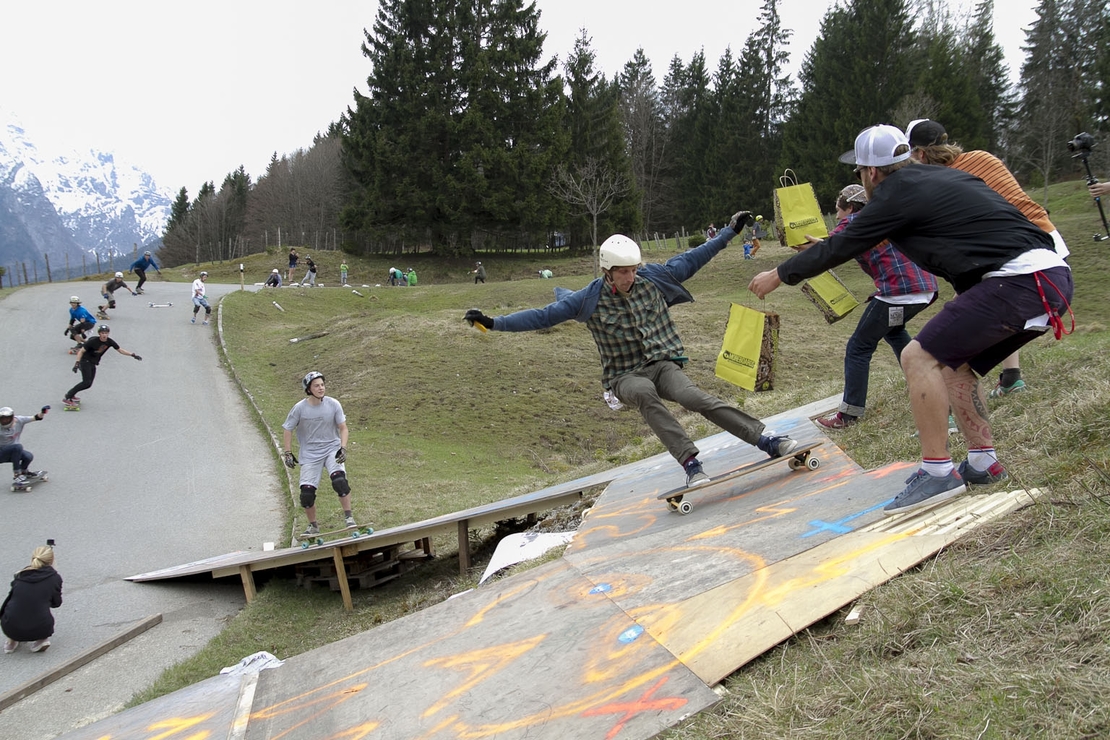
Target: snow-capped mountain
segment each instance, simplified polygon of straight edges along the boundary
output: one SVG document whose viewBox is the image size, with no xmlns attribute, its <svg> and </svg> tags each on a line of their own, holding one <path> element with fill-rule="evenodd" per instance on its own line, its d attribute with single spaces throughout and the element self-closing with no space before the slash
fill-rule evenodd
<svg viewBox="0 0 1110 740">
<path fill-rule="evenodd" d="M 49 152 L 37 145 L 12 113 L 0 109 L 0 265 L 50 255 L 52 266 L 57 267 L 57 259 L 95 260 L 96 256 L 131 255 L 135 249 L 156 248 L 169 216 L 172 200 L 171 194 L 158 188 L 150 176 L 135 167 L 116 161 L 112 154 L 94 151 Z"/>
</svg>

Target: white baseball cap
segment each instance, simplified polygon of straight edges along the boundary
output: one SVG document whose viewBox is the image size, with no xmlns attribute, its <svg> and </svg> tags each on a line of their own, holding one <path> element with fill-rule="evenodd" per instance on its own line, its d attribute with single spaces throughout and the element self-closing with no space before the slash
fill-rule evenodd
<svg viewBox="0 0 1110 740">
<path fill-rule="evenodd" d="M 880 124 L 865 129 L 856 137 L 854 150 L 845 153 L 838 158 L 840 162 L 865 167 L 879 167 L 891 165 L 910 158 L 910 145 L 904 133 L 895 126 Z M 895 151 L 901 146 L 906 146 L 906 151 L 900 154 Z"/>
</svg>

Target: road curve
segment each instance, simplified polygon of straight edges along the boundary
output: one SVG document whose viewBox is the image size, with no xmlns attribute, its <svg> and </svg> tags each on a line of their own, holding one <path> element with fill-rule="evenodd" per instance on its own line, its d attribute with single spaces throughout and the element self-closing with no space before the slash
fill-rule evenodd
<svg viewBox="0 0 1110 740">
<path fill-rule="evenodd" d="M 0 466 L 0 519 L 6 531 L 0 542 L 0 599 L 12 575 L 28 563 L 33 548 L 55 538 L 57 567 L 64 579 L 64 605 L 55 611 L 56 629 L 50 649 L 33 655 L 24 647 L 12 655 L 0 655 L 0 695 L 61 665 L 148 616 L 161 612 L 164 621 L 135 640 L 0 713 L 0 737 L 50 738 L 116 711 L 137 691 L 146 687 L 166 668 L 198 651 L 245 603 L 239 585 L 193 584 L 132 584 L 123 577 L 238 550 L 261 549 L 263 542 L 280 539 L 287 494 L 279 481 L 270 444 L 259 432 L 244 401 L 219 362 L 214 309 L 211 325 L 191 324 L 190 286 L 182 283 L 147 282 L 145 296 L 121 295 L 110 323 L 113 340 L 144 358 L 141 363 L 111 350 L 102 360 L 94 386 L 81 394 L 81 412 L 62 412 L 63 393 L 77 381 L 63 332 L 68 320 L 68 297 L 77 293 L 93 311 L 99 299 L 98 283 L 76 282 L 28 287 L 0 300 L 0 326 L 4 328 L 6 350 L 0 357 L 0 404 L 28 416 L 47 403 L 53 408 L 44 421 L 27 424 L 20 441 L 36 456 L 31 468 L 49 470 L 50 480 L 25 493 L 9 493 L 10 465 Z M 238 286 L 209 284 L 211 304 Z M 150 303 L 173 303 L 172 307 L 149 308 Z"/>
</svg>

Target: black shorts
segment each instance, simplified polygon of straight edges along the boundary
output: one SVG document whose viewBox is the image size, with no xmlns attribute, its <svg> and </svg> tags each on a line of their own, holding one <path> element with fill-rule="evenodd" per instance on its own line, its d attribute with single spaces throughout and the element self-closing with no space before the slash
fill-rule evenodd
<svg viewBox="0 0 1110 740">
<path fill-rule="evenodd" d="M 1044 334 L 1048 327 L 1025 329 L 1025 323 L 1046 313 L 1044 303 L 1065 315 L 1073 293 L 1071 270 L 1065 267 L 1055 267 L 1030 274 L 986 279 L 945 304 L 941 311 L 926 323 L 915 338 L 927 352 L 945 366 L 956 369 L 967 363 L 978 375 L 984 375 L 1019 348 Z M 1037 287 L 1036 274 L 1041 276 L 1041 290 Z"/>
</svg>

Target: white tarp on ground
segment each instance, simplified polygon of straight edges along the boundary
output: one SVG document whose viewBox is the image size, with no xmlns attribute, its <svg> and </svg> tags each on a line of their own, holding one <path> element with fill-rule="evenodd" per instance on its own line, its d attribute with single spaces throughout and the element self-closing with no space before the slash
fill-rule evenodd
<svg viewBox="0 0 1110 740">
<path fill-rule="evenodd" d="M 527 532 L 508 535 L 499 542 L 491 559 L 479 582 L 479 585 L 499 571 L 512 565 L 539 557 L 551 549 L 569 543 L 574 536 L 574 532 L 554 533 L 543 533 Z"/>
</svg>

